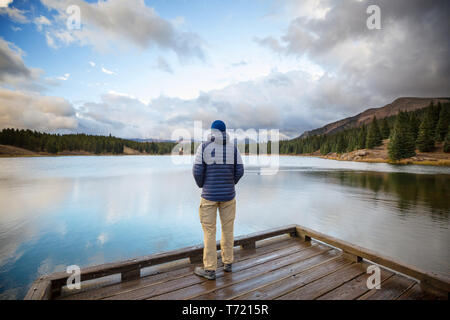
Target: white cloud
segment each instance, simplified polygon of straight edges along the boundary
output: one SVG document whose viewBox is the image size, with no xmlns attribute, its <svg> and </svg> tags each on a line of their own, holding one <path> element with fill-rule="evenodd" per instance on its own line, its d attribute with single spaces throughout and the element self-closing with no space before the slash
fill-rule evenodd
<svg viewBox="0 0 450 320">
<path fill-rule="evenodd" d="M 66 81 L 69 79 L 70 75 L 71 74 L 67 73 L 62 76 L 58 77 L 55 78 L 59 80 Z"/>
<path fill-rule="evenodd" d="M 95 67 L 96 65 L 96 63 L 91 61 L 89 61 L 89 65 L 90 63 L 91 67 Z"/>
<path fill-rule="evenodd" d="M 22 28 L 14 26 L 11 26 L 11 29 L 16 32 L 19 31 L 23 30 L 22 29 Z"/>
<path fill-rule="evenodd" d="M 7 15 L 11 20 L 15 22 L 24 24 L 29 22 L 28 18 L 25 15 L 25 11 L 10 7 L 6 6 L 0 6 L 0 15 Z M 6 5 L 6 2 L 2 2 L 5 3 Z"/>
<path fill-rule="evenodd" d="M 35 18 L 33 22 L 35 23 L 39 31 L 40 29 L 40 32 L 43 28 L 43 26 L 50 26 L 51 24 L 51 23 L 46 17 L 41 15 L 40 17 Z"/>
<path fill-rule="evenodd" d="M 107 69 L 103 67 L 101 69 L 103 73 L 110 75 L 116 75 L 116 73 Z"/>
<path fill-rule="evenodd" d="M 9 4 L 10 4 L 14 1 L 12 0 L 0 0 L 0 8 L 5 8 L 9 6 Z"/>
<path fill-rule="evenodd" d="M 56 49 L 57 47 L 53 38 L 48 31 L 47 33 L 46 31 L 46 42 L 49 47 L 54 48 Z"/>
<path fill-rule="evenodd" d="M 203 59 L 203 41 L 195 34 L 178 30 L 174 24 L 160 17 L 153 8 L 146 6 L 144 0 L 132 0 L 128 1 L 118 0 L 109 0 L 90 3 L 80 0 L 42 0 L 42 3 L 50 9 L 56 10 L 59 15 L 53 18 L 58 22 L 58 27 L 53 28 L 51 36 L 63 45 L 74 43 L 82 45 L 91 45 L 98 49 L 103 50 L 117 46 L 125 48 L 130 44 L 142 49 L 154 46 L 174 51 L 180 59 L 184 59 L 193 57 Z M 69 5 L 77 5 L 81 11 L 81 21 L 82 27 L 78 30 L 67 30 L 66 23 L 68 16 L 66 10 Z"/>
</svg>

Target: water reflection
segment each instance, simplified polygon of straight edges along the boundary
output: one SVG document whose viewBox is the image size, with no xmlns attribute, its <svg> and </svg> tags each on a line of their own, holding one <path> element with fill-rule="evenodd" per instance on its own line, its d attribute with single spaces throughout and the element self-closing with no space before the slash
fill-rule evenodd
<svg viewBox="0 0 450 320">
<path fill-rule="evenodd" d="M 441 215 L 448 217 L 450 206 L 450 200 L 449 196 L 450 192 L 449 176 L 445 174 L 431 174 L 427 175 L 393 172 L 388 173 L 384 172 L 363 172 L 341 171 L 336 172 L 330 171 L 328 172 L 312 172 L 311 175 L 321 176 L 327 179 L 327 183 L 333 183 L 351 187 L 355 189 L 365 188 L 374 192 L 375 196 L 379 193 L 384 193 L 393 195 L 401 212 L 407 212 L 418 205 L 423 205 L 428 207 L 430 213 Z"/>
<path fill-rule="evenodd" d="M 41 274 L 64 270 L 67 265 L 77 264 L 83 266 L 105 263 L 201 243 L 203 237 L 198 219 L 199 191 L 192 178 L 190 162 L 180 166 L 174 166 L 169 157 L 88 157 L 0 159 L 0 299 L 23 297 L 32 281 Z M 297 223 L 383 253 L 428 270 L 450 274 L 449 241 L 449 172 L 448 168 L 398 167 L 380 164 L 349 163 L 320 159 L 297 157 L 281 157 L 281 168 L 277 175 L 261 176 L 257 167 L 247 167 L 246 174 L 238 186 L 238 205 L 235 233 L 239 235 L 287 224 Z"/>
</svg>

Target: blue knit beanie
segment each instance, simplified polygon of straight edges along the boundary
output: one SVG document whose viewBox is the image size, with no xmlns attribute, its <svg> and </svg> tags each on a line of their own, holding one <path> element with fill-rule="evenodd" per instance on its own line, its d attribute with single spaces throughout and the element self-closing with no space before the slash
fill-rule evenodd
<svg viewBox="0 0 450 320">
<path fill-rule="evenodd" d="M 216 129 L 222 132 L 225 132 L 226 130 L 226 126 L 224 122 L 220 120 L 216 120 L 212 123 L 211 128 L 212 129 Z"/>
</svg>

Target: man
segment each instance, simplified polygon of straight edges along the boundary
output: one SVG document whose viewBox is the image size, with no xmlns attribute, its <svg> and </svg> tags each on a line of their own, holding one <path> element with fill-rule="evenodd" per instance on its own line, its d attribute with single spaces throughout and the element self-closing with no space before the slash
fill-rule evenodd
<svg viewBox="0 0 450 320">
<path fill-rule="evenodd" d="M 233 231 L 236 207 L 235 192 L 235 186 L 244 174 L 244 169 L 241 156 L 235 144 L 229 141 L 229 137 L 226 131 L 226 126 L 224 122 L 217 120 L 212 123 L 211 128 L 212 132 L 209 140 L 198 147 L 193 168 L 193 174 L 198 187 L 202 188 L 201 202 L 199 210 L 200 220 L 204 234 L 203 267 L 196 267 L 194 273 L 207 279 L 214 280 L 217 267 L 216 234 L 216 217 L 218 208 L 221 222 L 221 254 L 225 272 L 232 272 L 234 239 Z"/>
</svg>

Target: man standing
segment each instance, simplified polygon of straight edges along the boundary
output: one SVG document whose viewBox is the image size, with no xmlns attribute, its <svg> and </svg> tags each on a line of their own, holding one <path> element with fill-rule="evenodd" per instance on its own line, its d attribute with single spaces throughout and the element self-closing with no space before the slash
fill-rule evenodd
<svg viewBox="0 0 450 320">
<path fill-rule="evenodd" d="M 193 169 L 193 174 L 198 187 L 203 188 L 199 210 L 200 220 L 204 234 L 203 268 L 197 266 L 194 273 L 207 279 L 214 280 L 217 266 L 216 233 L 216 217 L 218 208 L 221 222 L 221 239 L 220 243 L 222 260 L 224 264 L 224 271 L 228 272 L 232 271 L 234 240 L 233 231 L 236 207 L 235 190 L 235 186 L 244 173 L 244 169 L 241 156 L 235 144 L 229 141 L 229 137 L 226 131 L 225 123 L 219 120 L 215 120 L 211 126 L 212 131 L 209 141 L 203 143 L 198 147 L 195 158 Z"/>
</svg>

